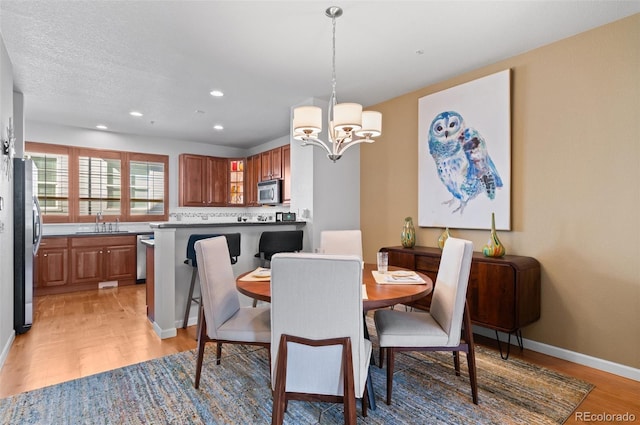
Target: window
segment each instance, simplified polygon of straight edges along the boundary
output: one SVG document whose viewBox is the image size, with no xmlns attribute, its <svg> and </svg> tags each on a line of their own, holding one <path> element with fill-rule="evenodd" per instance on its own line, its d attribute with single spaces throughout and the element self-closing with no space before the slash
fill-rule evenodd
<svg viewBox="0 0 640 425">
<path fill-rule="evenodd" d="M 81 148 L 30 142 L 26 142 L 26 151 L 33 159 L 38 169 L 38 193 L 45 222 L 86 222 L 93 221 L 98 213 L 104 214 L 105 220 L 136 221 L 162 221 L 168 218 L 168 156 Z"/>
<path fill-rule="evenodd" d="M 68 155 L 54 155 L 40 154 L 33 157 L 35 165 L 38 169 L 38 175 L 37 194 L 40 199 L 41 208 L 45 214 L 60 215 L 68 215 L 69 211 L 68 172 Z"/>
<path fill-rule="evenodd" d="M 157 220 L 165 215 L 166 184 L 167 164 L 166 157 L 158 156 L 155 158 L 149 155 L 144 155 L 140 156 L 132 154 L 129 163 L 129 216 L 161 216 L 154 219 Z"/>
<path fill-rule="evenodd" d="M 94 216 L 98 213 L 108 216 L 121 216 L 121 178 L 122 170 L 120 153 L 115 152 L 88 151 L 83 149 L 78 155 L 78 178 L 79 216 Z"/>
</svg>

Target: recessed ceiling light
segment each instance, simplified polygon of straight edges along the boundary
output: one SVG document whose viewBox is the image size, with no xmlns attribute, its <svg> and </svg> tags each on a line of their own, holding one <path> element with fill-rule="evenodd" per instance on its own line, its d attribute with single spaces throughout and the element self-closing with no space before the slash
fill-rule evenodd
<svg viewBox="0 0 640 425">
<path fill-rule="evenodd" d="M 213 126 L 214 129 L 219 131 L 224 129 L 224 127 L 222 125 L 218 124 Z"/>
<path fill-rule="evenodd" d="M 205 114 L 205 111 L 201 110 L 195 110 L 195 113 L 198 114 Z"/>
<path fill-rule="evenodd" d="M 224 93 L 222 91 L 218 90 L 214 90 L 210 92 L 211 95 L 215 97 L 220 97 L 224 96 Z"/>
<path fill-rule="evenodd" d="M 95 126 L 97 127 L 95 128 L 102 130 L 106 130 L 109 128 L 105 125 L 100 124 Z"/>
<path fill-rule="evenodd" d="M 141 117 L 144 115 L 140 112 L 136 111 L 131 111 L 130 114 L 132 116 L 137 117 Z"/>
</svg>

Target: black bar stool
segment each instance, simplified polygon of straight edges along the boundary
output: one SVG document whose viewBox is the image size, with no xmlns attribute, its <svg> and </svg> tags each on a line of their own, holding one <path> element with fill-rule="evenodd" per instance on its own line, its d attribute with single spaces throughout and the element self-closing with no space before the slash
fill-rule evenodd
<svg viewBox="0 0 640 425">
<path fill-rule="evenodd" d="M 277 253 L 290 252 L 300 252 L 303 248 L 303 230 L 289 230 L 285 231 L 268 231 L 262 232 L 259 241 L 259 252 L 254 255 L 260 260 L 260 267 L 269 268 L 272 256 Z M 257 307 L 257 300 L 253 299 L 253 307 Z"/>
<path fill-rule="evenodd" d="M 240 254 L 240 233 L 231 233 L 229 234 L 194 234 L 190 236 L 187 244 L 185 264 L 191 265 L 193 269 L 183 323 L 183 329 L 186 329 L 192 302 L 197 303 L 202 310 L 201 296 L 193 297 L 196 279 L 198 275 L 196 256 L 194 244 L 199 240 L 221 236 L 225 236 L 227 241 L 231 264 L 235 264 Z M 197 326 L 198 331 L 195 335 L 199 335 L 200 321 L 201 316 L 199 311 Z"/>
</svg>

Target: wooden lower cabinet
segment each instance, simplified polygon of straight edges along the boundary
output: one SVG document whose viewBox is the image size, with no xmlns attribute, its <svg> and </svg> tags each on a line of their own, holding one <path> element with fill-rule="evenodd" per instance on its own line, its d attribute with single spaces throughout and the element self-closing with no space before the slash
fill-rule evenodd
<svg viewBox="0 0 640 425">
<path fill-rule="evenodd" d="M 35 292 L 36 296 L 58 293 L 72 292 L 82 290 L 97 289 L 100 282 L 109 281 L 118 281 L 118 285 L 131 285 L 136 283 L 136 235 L 108 236 L 56 238 L 44 238 L 36 260 L 35 268 L 36 272 Z"/>
<path fill-rule="evenodd" d="M 34 265 L 34 289 L 36 294 L 48 288 L 53 288 L 68 285 L 69 281 L 68 250 L 68 240 L 65 236 L 60 238 L 47 238 L 42 240 L 40 247 L 36 255 Z"/>
<path fill-rule="evenodd" d="M 95 282 L 118 280 L 120 284 L 134 284 L 136 279 L 136 236 L 100 236 L 96 237 L 71 238 L 71 285 Z"/>
<path fill-rule="evenodd" d="M 529 257 L 509 255 L 499 258 L 489 258 L 478 252 L 474 252 L 470 274 L 467 297 L 472 323 L 494 330 L 510 333 L 517 332 L 521 328 L 538 320 L 540 316 L 541 299 L 540 264 L 536 259 Z M 389 265 L 399 266 L 423 272 L 429 276 L 435 284 L 441 255 L 441 249 L 426 247 L 415 247 L 411 249 L 400 247 L 388 247 L 380 249 L 389 251 Z M 412 303 L 413 307 L 428 310 L 431 302 L 431 295 Z"/>
</svg>

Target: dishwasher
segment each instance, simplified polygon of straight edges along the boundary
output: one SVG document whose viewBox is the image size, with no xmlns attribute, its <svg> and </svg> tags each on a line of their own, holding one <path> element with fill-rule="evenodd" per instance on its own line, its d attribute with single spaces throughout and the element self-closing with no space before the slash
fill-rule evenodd
<svg viewBox="0 0 640 425">
<path fill-rule="evenodd" d="M 146 283 L 146 245 L 141 242 L 142 240 L 153 239 L 153 234 L 141 234 L 137 236 L 137 253 L 136 260 L 137 264 L 136 283 Z"/>
</svg>

